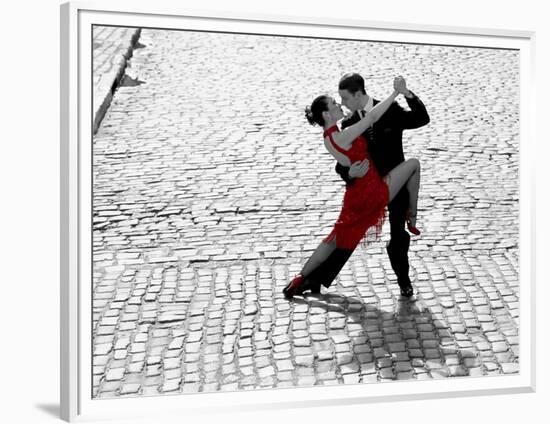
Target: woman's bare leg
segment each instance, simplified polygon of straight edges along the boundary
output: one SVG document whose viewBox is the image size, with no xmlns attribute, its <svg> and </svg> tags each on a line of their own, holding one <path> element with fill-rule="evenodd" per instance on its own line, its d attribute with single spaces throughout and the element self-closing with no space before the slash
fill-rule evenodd
<svg viewBox="0 0 550 424">
<path fill-rule="evenodd" d="M 417 205 L 420 182 L 420 163 L 416 158 L 412 158 L 404 162 L 403 162 L 389 172 L 390 179 L 389 182 L 389 201 L 393 200 L 396 194 L 400 191 L 402 187 L 406 185 L 409 195 L 410 224 L 414 227 L 416 223 Z"/>
</svg>

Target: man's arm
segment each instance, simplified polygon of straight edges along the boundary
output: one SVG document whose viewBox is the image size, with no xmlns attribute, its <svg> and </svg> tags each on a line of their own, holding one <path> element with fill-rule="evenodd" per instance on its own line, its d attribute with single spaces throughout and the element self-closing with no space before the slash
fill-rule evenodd
<svg viewBox="0 0 550 424">
<path fill-rule="evenodd" d="M 400 107 L 399 106 L 400 112 L 398 119 L 396 119 L 396 123 L 404 129 L 415 129 L 423 126 L 429 123 L 430 119 L 425 106 L 423 103 L 412 91 L 408 90 L 408 93 L 404 94 L 404 96 L 410 109 L 408 112 Z"/>
</svg>

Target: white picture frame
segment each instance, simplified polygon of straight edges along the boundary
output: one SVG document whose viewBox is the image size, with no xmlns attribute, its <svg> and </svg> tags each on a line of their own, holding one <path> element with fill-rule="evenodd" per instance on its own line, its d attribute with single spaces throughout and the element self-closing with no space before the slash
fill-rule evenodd
<svg viewBox="0 0 550 424">
<path fill-rule="evenodd" d="M 346 20 L 322 20 L 305 17 L 271 16 L 205 12 L 141 3 L 129 4 L 82 2 L 70 2 L 61 5 L 61 83 L 61 185 L 61 416 L 66 421 L 154 416 L 160 409 L 165 413 L 204 413 L 216 402 L 218 410 L 245 410 L 335 404 L 360 403 L 446 397 L 533 392 L 535 383 L 534 322 L 534 223 L 533 169 L 528 166 L 534 159 L 534 140 L 533 33 L 524 31 Z M 521 141 L 520 170 L 520 291 L 520 344 L 521 370 L 518 375 L 478 379 L 449 379 L 375 385 L 352 385 L 185 395 L 176 395 L 108 400 L 91 399 L 91 356 L 90 297 L 89 293 L 91 269 L 91 222 L 90 218 L 91 156 L 89 145 L 92 135 L 92 126 L 87 123 L 91 115 L 91 28 L 93 24 L 139 27 L 208 30 L 222 31 L 295 36 L 321 36 L 331 38 L 504 48 L 517 49 L 520 53 L 520 137 Z"/>
</svg>

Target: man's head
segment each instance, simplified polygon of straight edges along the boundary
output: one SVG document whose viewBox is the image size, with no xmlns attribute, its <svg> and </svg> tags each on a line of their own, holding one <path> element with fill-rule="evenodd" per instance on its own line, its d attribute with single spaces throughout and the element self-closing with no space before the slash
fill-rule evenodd
<svg viewBox="0 0 550 424">
<path fill-rule="evenodd" d="M 368 98 L 365 90 L 363 77 L 356 73 L 348 73 L 341 78 L 338 86 L 339 94 L 341 98 L 341 103 L 352 112 L 354 112 L 364 107 Z"/>
</svg>

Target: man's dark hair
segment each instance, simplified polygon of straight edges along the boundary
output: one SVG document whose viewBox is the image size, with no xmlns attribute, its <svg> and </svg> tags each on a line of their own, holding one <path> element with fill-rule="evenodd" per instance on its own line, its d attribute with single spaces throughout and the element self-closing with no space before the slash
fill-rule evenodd
<svg viewBox="0 0 550 424">
<path fill-rule="evenodd" d="M 346 90 L 353 94 L 360 91 L 364 94 L 366 94 L 363 77 L 357 73 L 346 73 L 340 80 L 338 87 L 339 90 Z"/>
</svg>

